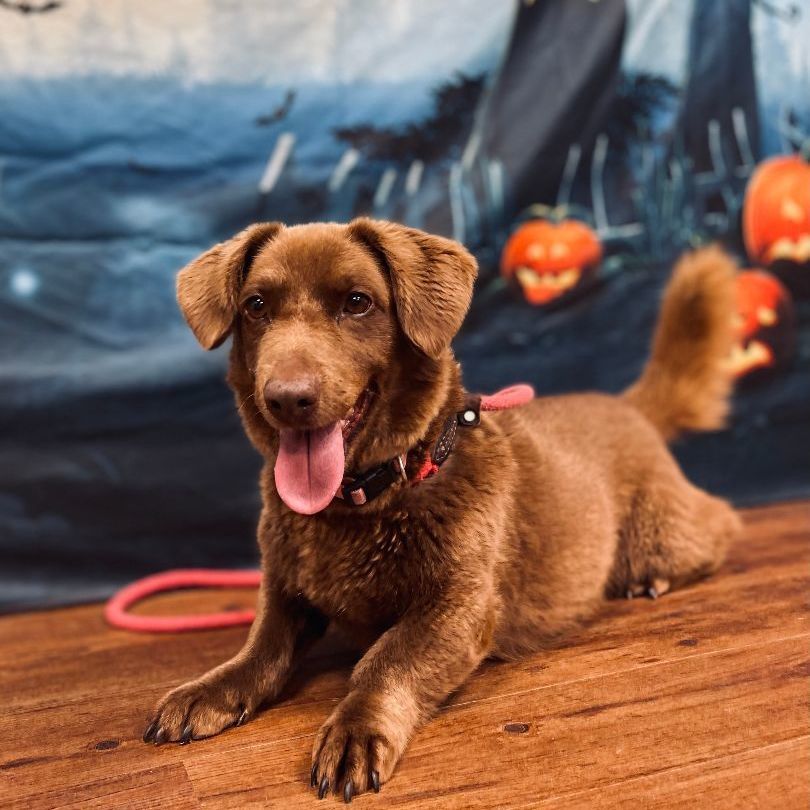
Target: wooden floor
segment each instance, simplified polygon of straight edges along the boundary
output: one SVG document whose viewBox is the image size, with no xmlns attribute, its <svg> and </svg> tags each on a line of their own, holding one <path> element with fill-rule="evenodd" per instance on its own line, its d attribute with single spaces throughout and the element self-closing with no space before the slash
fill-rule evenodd
<svg viewBox="0 0 810 810">
<path fill-rule="evenodd" d="M 748 511 L 746 534 L 719 575 L 705 583 L 658 599 L 611 603 L 604 617 L 568 646 L 515 664 L 487 664 L 455 695 L 437 719 L 417 735 L 396 774 L 379 795 L 357 796 L 353 806 L 430 808 L 581 807 L 810 808 L 810 627 L 807 602 L 810 591 L 810 504 L 794 503 Z M 139 740 L 149 708 L 163 691 L 220 662 L 240 646 L 245 629 L 162 637 L 129 634 L 106 629 L 98 606 L 0 618 L 0 808 L 289 808 L 330 806 L 336 797 L 319 804 L 308 784 L 312 737 L 346 689 L 352 656 L 328 639 L 315 652 L 281 701 L 244 727 L 185 747 L 145 745 Z M 250 593 L 223 592 L 201 596 L 187 593 L 156 600 L 150 610 L 213 608 L 250 603 Z"/>
</svg>

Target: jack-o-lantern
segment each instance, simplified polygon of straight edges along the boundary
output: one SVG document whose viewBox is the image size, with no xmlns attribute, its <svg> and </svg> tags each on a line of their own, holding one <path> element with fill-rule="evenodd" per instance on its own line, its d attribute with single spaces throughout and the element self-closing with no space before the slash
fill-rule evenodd
<svg viewBox="0 0 810 810">
<path fill-rule="evenodd" d="M 754 263 L 765 266 L 782 280 L 793 294 L 800 297 L 810 297 L 810 163 L 799 155 L 773 157 L 760 164 L 750 179 L 746 192 L 743 210 L 743 234 L 749 257 Z"/>
<path fill-rule="evenodd" d="M 501 272 L 504 277 L 516 280 L 526 300 L 535 306 L 546 306 L 569 298 L 582 289 L 595 274 L 602 257 L 602 246 L 596 234 L 586 223 L 572 219 L 563 219 L 557 222 L 550 219 L 532 219 L 521 224 L 506 243 L 501 256 Z"/>
<path fill-rule="evenodd" d="M 736 281 L 737 311 L 735 322 L 738 343 L 734 346 L 729 362 L 736 378 L 754 381 L 767 376 L 788 364 L 792 359 L 796 343 L 796 330 L 795 311 L 790 294 L 784 286 L 770 273 L 754 270 L 748 270 L 738 274 Z"/>
</svg>

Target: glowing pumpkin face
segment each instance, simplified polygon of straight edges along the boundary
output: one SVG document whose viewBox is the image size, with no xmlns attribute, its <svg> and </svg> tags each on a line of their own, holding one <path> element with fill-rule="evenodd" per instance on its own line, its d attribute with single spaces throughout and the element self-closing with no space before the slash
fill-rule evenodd
<svg viewBox="0 0 810 810">
<path fill-rule="evenodd" d="M 508 240 L 501 257 L 501 272 L 504 277 L 516 279 L 527 301 L 538 306 L 543 306 L 569 296 L 594 274 L 602 257 L 602 247 L 594 231 L 587 224 L 574 220 L 564 220 L 558 223 L 545 220 L 531 220 L 521 225 Z"/>
<path fill-rule="evenodd" d="M 792 359 L 796 338 L 795 313 L 792 300 L 787 290 L 775 277 L 766 272 L 750 270 L 739 273 L 737 279 L 737 314 L 735 324 L 739 341 L 733 349 L 729 362 L 736 378 L 756 378 L 784 366 Z"/>
<path fill-rule="evenodd" d="M 748 253 L 753 262 L 769 267 L 796 295 L 810 295 L 810 164 L 799 155 L 770 158 L 758 166 L 747 187 L 743 210 L 743 233 Z"/>
</svg>

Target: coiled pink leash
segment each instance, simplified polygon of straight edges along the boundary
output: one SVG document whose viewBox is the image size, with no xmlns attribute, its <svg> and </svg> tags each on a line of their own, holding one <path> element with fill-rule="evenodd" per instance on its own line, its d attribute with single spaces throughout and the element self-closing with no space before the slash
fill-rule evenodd
<svg viewBox="0 0 810 810">
<path fill-rule="evenodd" d="M 104 614 L 106 620 L 111 626 L 130 631 L 154 633 L 171 633 L 221 628 L 252 624 L 256 611 L 248 610 L 202 614 L 166 616 L 143 616 L 127 612 L 134 604 L 159 593 L 187 588 L 256 588 L 261 584 L 261 571 L 239 571 L 208 569 L 178 569 L 145 577 L 119 590 L 105 605 Z"/>
<path fill-rule="evenodd" d="M 162 616 L 141 616 L 128 612 L 133 605 L 149 597 L 164 592 L 188 588 L 257 588 L 261 581 L 261 571 L 239 571 L 208 569 L 178 569 L 152 575 L 138 580 L 115 593 L 105 605 L 104 614 L 106 621 L 115 628 L 137 632 L 154 633 L 173 633 L 224 628 L 251 624 L 255 617 L 255 611 L 247 610 L 201 614 Z M 525 384 L 518 384 L 481 397 L 481 411 L 507 410 L 527 404 L 534 396 L 534 388 Z"/>
</svg>

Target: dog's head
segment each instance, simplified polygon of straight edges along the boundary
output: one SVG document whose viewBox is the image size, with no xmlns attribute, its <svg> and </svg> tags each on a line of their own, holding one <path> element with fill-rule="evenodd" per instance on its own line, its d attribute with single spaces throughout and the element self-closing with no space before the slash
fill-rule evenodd
<svg viewBox="0 0 810 810">
<path fill-rule="evenodd" d="M 406 450 L 419 440 L 445 401 L 455 368 L 449 348 L 469 305 L 477 267 L 474 258 L 458 243 L 392 223 L 359 218 L 347 225 L 317 224 L 289 227 L 276 223 L 256 224 L 203 254 L 180 272 L 177 285 L 179 304 L 198 341 L 208 350 L 219 345 L 233 332 L 230 378 L 249 437 L 264 455 L 275 460 L 275 481 L 280 496 L 293 510 L 310 515 L 330 504 L 347 467 L 371 466 Z"/>
</svg>

